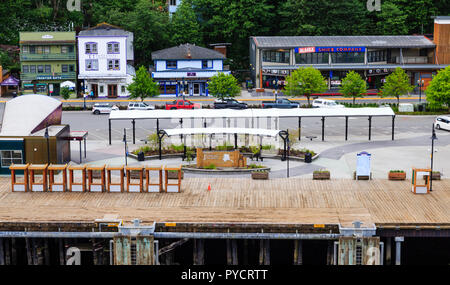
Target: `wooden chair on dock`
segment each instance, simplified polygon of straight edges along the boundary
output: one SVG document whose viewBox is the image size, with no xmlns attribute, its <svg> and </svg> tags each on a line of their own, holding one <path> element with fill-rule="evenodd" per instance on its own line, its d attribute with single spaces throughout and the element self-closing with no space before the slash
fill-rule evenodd
<svg viewBox="0 0 450 285">
<path fill-rule="evenodd" d="M 48 181 L 47 174 L 48 164 L 32 164 L 28 167 L 29 173 L 29 179 L 30 191 L 33 192 L 46 192 L 48 189 Z M 35 175 L 39 175 L 40 173 L 42 176 L 42 180 L 40 181 L 36 181 L 36 179 Z"/>
<path fill-rule="evenodd" d="M 106 165 L 98 166 L 87 165 L 86 168 L 87 173 L 88 177 L 87 191 L 92 192 L 102 192 L 106 189 L 105 184 L 106 186 Z M 94 175 L 94 171 L 101 173 L 99 179 L 98 176 Z M 95 182 L 94 179 L 97 179 L 96 178 L 101 180 L 99 182 Z"/>
<path fill-rule="evenodd" d="M 167 165 L 164 169 L 165 179 L 165 192 L 168 193 L 180 193 L 181 191 L 181 175 L 182 168 L 181 166 L 175 167 L 167 167 Z M 176 172 L 177 174 L 177 183 L 169 183 L 169 172 Z"/>
<path fill-rule="evenodd" d="M 69 177 L 69 191 L 72 192 L 85 192 L 86 190 L 86 166 L 84 165 L 78 165 L 80 166 L 74 165 L 70 165 L 69 167 L 68 165 Z M 74 176 L 74 172 L 77 171 L 81 171 L 81 175 L 82 177 L 81 181 L 77 182 L 75 181 Z"/>
<path fill-rule="evenodd" d="M 163 184 L 163 167 L 147 167 L 149 166 L 145 167 L 146 179 L 145 192 L 151 192 L 155 193 L 156 192 L 162 192 L 164 191 Z M 150 174 L 151 172 L 155 172 L 158 174 L 158 178 L 154 178 L 152 179 L 150 178 Z"/>
<path fill-rule="evenodd" d="M 106 169 L 107 173 L 107 191 L 108 193 L 113 192 L 120 192 L 120 193 L 124 191 L 124 166 L 113 166 L 109 165 Z M 119 182 L 117 183 L 118 182 L 113 183 L 112 181 L 112 177 L 111 175 L 113 171 L 119 171 L 120 173 Z"/>
<path fill-rule="evenodd" d="M 48 168 L 49 184 L 49 191 L 52 192 L 66 192 L 67 188 L 67 164 L 63 165 L 50 164 Z M 55 182 L 55 172 L 61 172 L 62 177 L 62 181 L 60 182 Z"/>
<path fill-rule="evenodd" d="M 28 172 L 29 164 L 11 164 L 9 168 L 11 172 L 11 186 L 12 192 L 28 192 L 29 190 L 29 186 L 28 182 L 29 180 L 29 176 Z M 18 182 L 17 179 L 18 172 L 22 172 L 23 170 L 23 182 Z"/>
<path fill-rule="evenodd" d="M 411 191 L 415 194 L 429 194 L 430 192 L 430 175 L 431 169 L 419 169 L 413 168 L 412 171 L 412 187 Z M 424 180 L 424 184 L 420 184 L 419 182 L 419 178 L 417 177 L 423 176 L 427 178 Z"/>
<path fill-rule="evenodd" d="M 144 182 L 144 166 L 127 166 L 126 168 L 127 192 L 142 192 L 144 187 L 143 188 Z M 138 182 L 133 184 L 132 179 L 132 172 L 138 172 L 139 174 Z"/>
</svg>

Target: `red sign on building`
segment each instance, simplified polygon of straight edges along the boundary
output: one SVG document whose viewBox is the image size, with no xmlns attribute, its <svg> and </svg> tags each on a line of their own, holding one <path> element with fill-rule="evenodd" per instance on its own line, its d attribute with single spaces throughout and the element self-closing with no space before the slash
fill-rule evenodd
<svg viewBox="0 0 450 285">
<path fill-rule="evenodd" d="M 307 53 L 314 53 L 315 51 L 315 47 L 304 47 L 302 48 L 297 48 L 296 47 L 295 52 L 300 54 Z"/>
</svg>

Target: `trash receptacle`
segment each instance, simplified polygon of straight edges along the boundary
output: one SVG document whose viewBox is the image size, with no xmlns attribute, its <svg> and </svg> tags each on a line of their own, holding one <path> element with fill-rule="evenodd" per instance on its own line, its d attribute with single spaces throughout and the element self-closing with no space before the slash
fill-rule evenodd
<svg viewBox="0 0 450 285">
<path fill-rule="evenodd" d="M 144 151 L 143 153 L 142 151 L 138 153 L 138 161 L 144 161 L 145 159 Z"/>
<path fill-rule="evenodd" d="M 305 163 L 311 163 L 312 161 L 312 154 L 308 152 L 308 153 L 305 154 Z"/>
</svg>

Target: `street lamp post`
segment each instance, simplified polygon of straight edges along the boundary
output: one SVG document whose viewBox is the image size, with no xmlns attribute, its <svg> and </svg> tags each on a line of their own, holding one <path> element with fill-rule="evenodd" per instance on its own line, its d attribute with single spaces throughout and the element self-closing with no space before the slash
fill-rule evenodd
<svg viewBox="0 0 450 285">
<path fill-rule="evenodd" d="M 287 132 L 287 140 L 286 138 L 287 144 L 287 158 L 286 156 L 287 164 L 287 177 L 288 179 L 290 175 L 289 170 L 289 159 L 290 151 L 290 147 L 289 132 Z"/>
<path fill-rule="evenodd" d="M 433 178 L 432 180 L 433 170 L 433 165 L 434 147 L 434 141 L 438 139 L 437 138 L 435 131 L 435 127 L 433 123 L 432 133 L 431 142 L 432 140 L 431 153 L 431 164 L 430 181 L 430 193 L 432 190 L 432 184 Z"/>
<path fill-rule="evenodd" d="M 125 151 L 125 164 L 127 167 L 127 157 L 128 153 L 127 144 L 126 129 L 124 127 L 124 134 L 123 139 Z"/>
<path fill-rule="evenodd" d="M 47 163 L 50 164 L 50 156 L 49 143 L 49 139 L 48 124 L 46 124 L 46 130 L 45 128 L 44 138 L 46 139 L 47 145 Z"/>
<path fill-rule="evenodd" d="M 416 82 L 418 82 L 419 92 L 419 102 L 421 102 L 422 88 L 424 84 L 424 83 L 423 79 L 420 79 Z"/>
</svg>

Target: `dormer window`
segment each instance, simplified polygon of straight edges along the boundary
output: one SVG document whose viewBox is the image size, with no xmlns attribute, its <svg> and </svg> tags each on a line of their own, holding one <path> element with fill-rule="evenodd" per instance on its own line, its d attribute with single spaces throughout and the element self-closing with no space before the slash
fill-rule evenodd
<svg viewBox="0 0 450 285">
<path fill-rule="evenodd" d="M 116 54 L 120 53 L 120 49 L 119 44 L 118 42 L 110 42 L 108 43 L 107 44 L 107 53 L 110 54 Z"/>
<path fill-rule="evenodd" d="M 169 69 L 176 69 L 177 67 L 177 61 L 175 60 L 170 60 L 166 61 L 166 68 Z"/>
<path fill-rule="evenodd" d="M 85 46 L 86 54 L 96 54 L 98 53 L 97 48 L 97 43 L 92 43 L 92 42 L 90 43 L 86 43 Z"/>
</svg>

